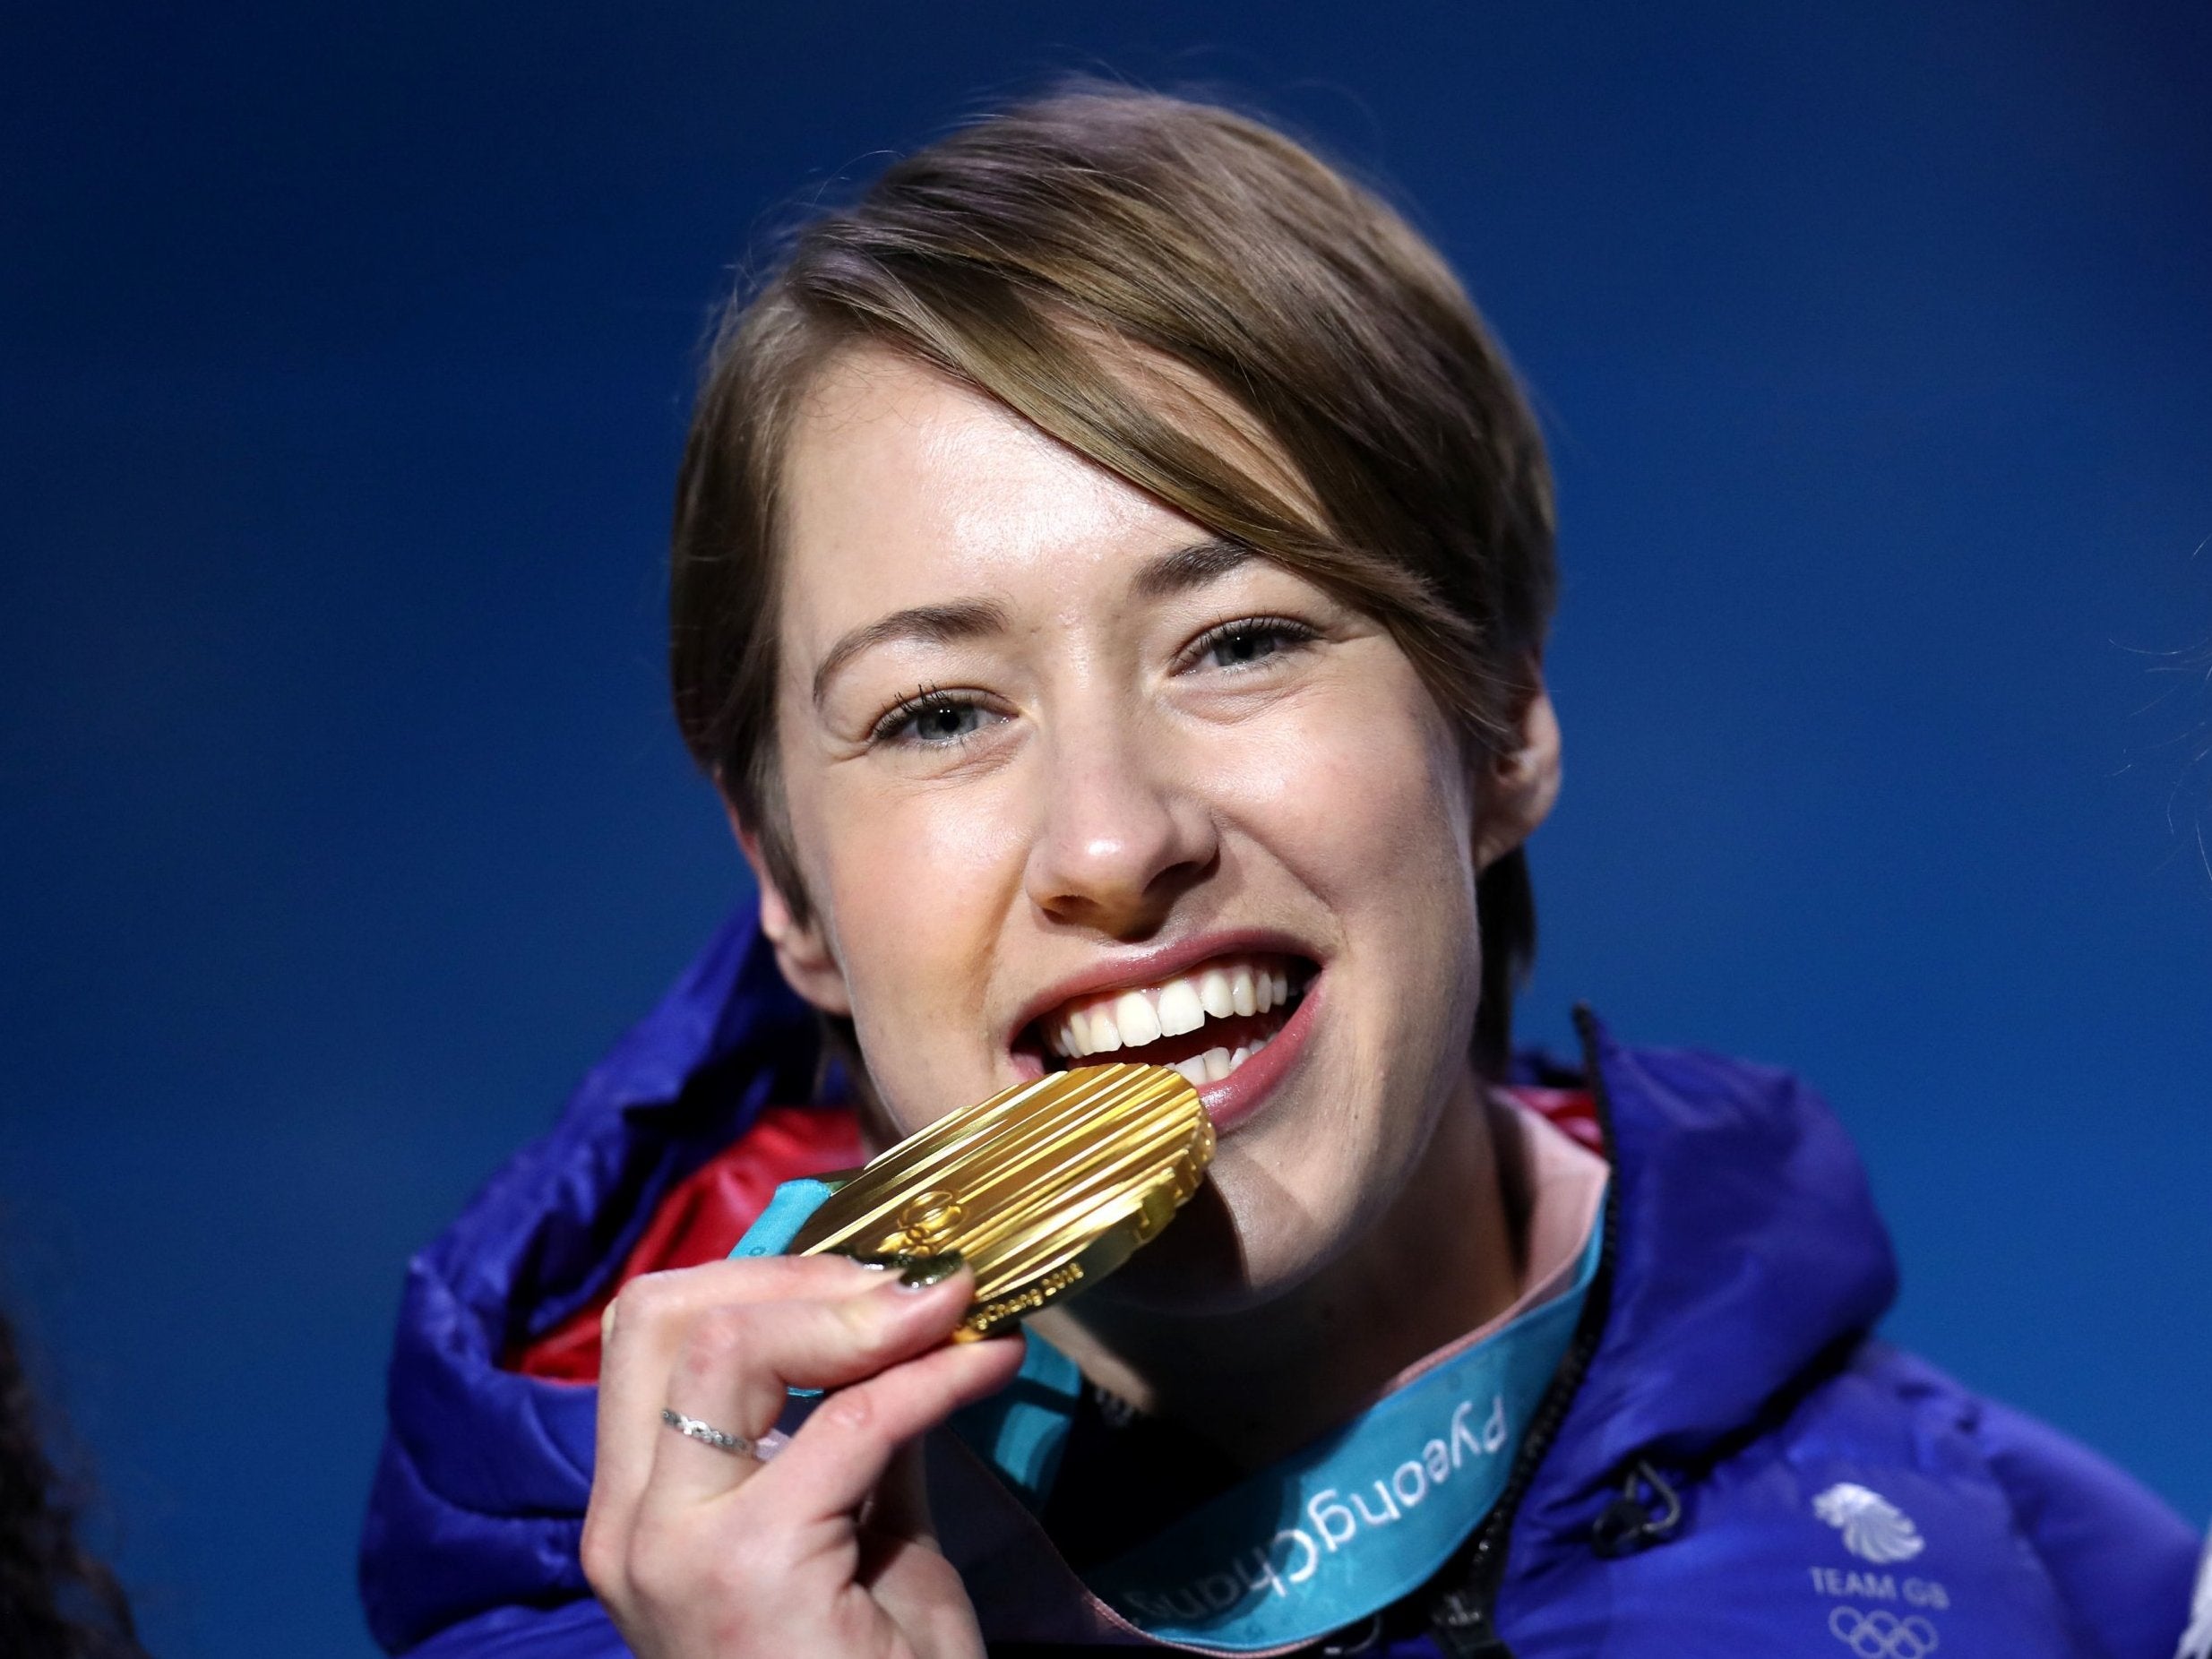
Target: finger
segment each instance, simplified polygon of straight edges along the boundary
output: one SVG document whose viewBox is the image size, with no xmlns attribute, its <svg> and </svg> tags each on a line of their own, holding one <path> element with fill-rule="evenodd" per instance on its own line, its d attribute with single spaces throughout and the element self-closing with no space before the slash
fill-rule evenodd
<svg viewBox="0 0 2212 1659">
<path fill-rule="evenodd" d="M 973 1276 L 965 1268 L 934 1285 L 916 1286 L 896 1281 L 835 1300 L 791 1299 L 712 1309 L 696 1318 L 668 1376 L 667 1406 L 751 1440 L 767 1433 L 781 1414 L 790 1388 L 840 1388 L 945 1343 L 970 1303 Z M 652 1474 L 643 1501 L 679 1506 L 713 1499 L 753 1477 L 762 1465 L 665 1430 L 655 1447 Z"/>
<path fill-rule="evenodd" d="M 1020 1339 L 945 1345 L 837 1391 L 822 1403 L 770 1465 L 763 1466 L 746 1498 L 771 1504 L 788 1525 L 797 1526 L 854 1513 L 878 1486 L 899 1449 L 962 1407 L 1005 1388 L 1020 1370 L 1024 1349 Z M 892 1515 L 912 1525 L 916 1517 L 899 1514 L 899 1496 L 891 1494 Z"/>
<path fill-rule="evenodd" d="M 877 1281 L 858 1264 L 839 1257 L 729 1259 L 680 1270 L 641 1276 L 608 1303 L 600 1370 L 593 1507 L 598 1523 L 624 1523 L 649 1477 L 659 1437 L 668 1432 L 658 1412 L 667 1400 L 670 1371 L 694 1319 L 712 1308 L 805 1296 L 835 1296 Z"/>
<path fill-rule="evenodd" d="M 839 1296 L 881 1283 L 881 1276 L 844 1257 L 730 1259 L 638 1277 L 609 1302 L 602 1347 L 594 1479 L 587 1525 L 590 1534 L 626 1533 L 640 1494 L 650 1477 L 658 1440 L 672 1433 L 658 1414 L 668 1397 L 669 1374 L 693 1321 L 712 1308 L 809 1297 Z"/>
</svg>

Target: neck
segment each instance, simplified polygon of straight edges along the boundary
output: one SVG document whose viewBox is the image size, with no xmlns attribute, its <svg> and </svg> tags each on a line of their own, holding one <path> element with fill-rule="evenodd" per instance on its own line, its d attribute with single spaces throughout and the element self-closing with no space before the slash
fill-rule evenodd
<svg viewBox="0 0 2212 1659">
<path fill-rule="evenodd" d="M 1404 1189 L 1349 1249 L 1291 1292 L 1250 1310 L 1187 1319 L 1114 1305 L 1054 1311 L 1032 1321 L 1100 1388 L 1201 1435 L 1248 1468 L 1262 1467 L 1356 1413 L 1407 1366 L 1505 1311 L 1521 1291 L 1521 1249 L 1480 1087 L 1470 1072 L 1445 1111 Z"/>
</svg>

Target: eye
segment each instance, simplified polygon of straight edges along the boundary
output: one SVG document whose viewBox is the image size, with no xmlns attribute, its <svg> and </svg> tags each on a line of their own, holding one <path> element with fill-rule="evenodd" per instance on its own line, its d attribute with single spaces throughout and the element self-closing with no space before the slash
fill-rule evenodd
<svg viewBox="0 0 2212 1659">
<path fill-rule="evenodd" d="M 881 717 L 870 732 L 871 741 L 918 747 L 951 747 L 964 742 L 997 717 L 973 697 L 930 689 L 902 701 Z"/>
<path fill-rule="evenodd" d="M 1252 617 L 1225 623 L 1207 631 L 1189 647 L 1186 656 L 1191 664 L 1234 671 L 1250 669 L 1310 643 L 1320 636 L 1308 625 L 1283 617 Z"/>
</svg>

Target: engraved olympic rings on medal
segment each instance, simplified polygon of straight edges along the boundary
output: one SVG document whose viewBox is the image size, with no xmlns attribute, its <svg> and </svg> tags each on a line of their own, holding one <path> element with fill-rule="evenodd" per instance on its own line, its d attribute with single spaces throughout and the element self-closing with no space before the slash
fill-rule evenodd
<svg viewBox="0 0 2212 1659">
<path fill-rule="evenodd" d="M 1860 1659 L 1921 1659 L 1935 1651 L 1941 1640 L 1932 1621 L 1916 1614 L 1901 1618 L 1881 1609 L 1869 1612 L 1846 1604 L 1832 1608 L 1827 1622 L 1831 1633 Z"/>
<path fill-rule="evenodd" d="M 944 1188 L 934 1188 L 908 1199 L 895 1217 L 912 1254 L 934 1255 L 942 1250 L 966 1216 L 966 1207 L 956 1193 Z"/>
</svg>

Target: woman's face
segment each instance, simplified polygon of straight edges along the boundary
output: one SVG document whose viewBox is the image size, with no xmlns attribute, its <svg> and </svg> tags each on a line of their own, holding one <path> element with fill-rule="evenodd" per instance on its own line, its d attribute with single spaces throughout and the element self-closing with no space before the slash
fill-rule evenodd
<svg viewBox="0 0 2212 1659">
<path fill-rule="evenodd" d="M 1235 1232 L 1234 1264 L 1203 1294 L 1208 1303 L 1262 1302 L 1298 1283 L 1345 1246 L 1400 1191 L 1445 1105 L 1471 1087 L 1467 1053 L 1480 974 L 1474 887 L 1480 862 L 1519 839 L 1530 807 L 1469 770 L 1451 727 L 1387 631 L 1296 574 L 1219 544 L 1190 520 L 1056 443 L 994 403 L 898 356 L 859 348 L 825 368 L 793 431 L 788 461 L 778 734 L 792 841 L 813 912 L 802 929 L 771 893 L 762 916 L 795 986 L 822 1007 L 850 1016 L 880 1096 L 906 1132 L 1045 1070 L 1107 1059 L 1178 1064 L 1197 1084 L 1221 1137 L 1212 1178 Z"/>
</svg>

